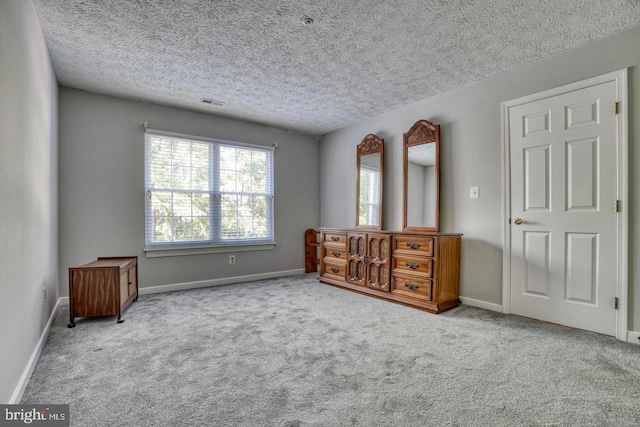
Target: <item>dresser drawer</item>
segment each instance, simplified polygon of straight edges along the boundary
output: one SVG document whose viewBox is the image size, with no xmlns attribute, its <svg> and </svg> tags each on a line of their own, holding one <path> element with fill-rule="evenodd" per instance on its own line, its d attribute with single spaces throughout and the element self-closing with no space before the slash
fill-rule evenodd
<svg viewBox="0 0 640 427">
<path fill-rule="evenodd" d="M 422 256 L 433 256 L 434 250 L 434 239 L 430 237 L 407 235 L 396 235 L 394 238 L 394 253 L 398 254 L 402 253 L 402 254 Z"/>
<path fill-rule="evenodd" d="M 323 275 L 329 277 L 333 276 L 337 276 L 342 279 L 346 279 L 346 264 L 342 263 L 333 263 L 338 259 L 334 258 L 333 259 L 325 257 L 323 261 L 325 265 Z"/>
<path fill-rule="evenodd" d="M 325 253 L 325 257 L 328 258 L 327 262 L 331 262 L 331 258 L 336 259 L 346 260 L 347 256 L 347 251 L 346 247 L 341 247 L 325 245 L 324 249 Z"/>
<path fill-rule="evenodd" d="M 346 247 L 347 236 L 346 233 L 337 233 L 325 232 L 323 235 L 323 242 L 325 243 L 329 243 L 333 245 L 341 245 Z"/>
<path fill-rule="evenodd" d="M 392 277 L 391 292 L 395 294 L 403 295 L 426 300 L 431 301 L 432 289 L 432 280 L 427 279 L 425 280 L 417 279 L 406 276 L 399 275 L 395 275 Z"/>
<path fill-rule="evenodd" d="M 432 277 L 433 258 L 424 258 L 395 255 L 393 261 L 393 272 L 409 272 L 422 275 L 425 277 Z"/>
</svg>

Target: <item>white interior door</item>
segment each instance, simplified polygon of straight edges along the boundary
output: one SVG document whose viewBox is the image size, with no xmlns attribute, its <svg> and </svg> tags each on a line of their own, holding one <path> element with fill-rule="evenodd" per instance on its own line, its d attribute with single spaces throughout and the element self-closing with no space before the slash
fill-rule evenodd
<svg viewBox="0 0 640 427">
<path fill-rule="evenodd" d="M 616 307 L 618 246 L 616 202 L 617 196 L 617 125 L 614 107 L 617 97 L 616 82 L 604 83 L 527 103 L 510 107 L 508 112 L 511 174 L 511 313 L 610 335 L 616 335 Z"/>
</svg>

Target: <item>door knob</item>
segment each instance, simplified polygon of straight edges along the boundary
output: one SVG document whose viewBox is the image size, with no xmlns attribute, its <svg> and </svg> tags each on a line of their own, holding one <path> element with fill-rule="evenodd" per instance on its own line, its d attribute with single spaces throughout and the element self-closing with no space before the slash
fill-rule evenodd
<svg viewBox="0 0 640 427">
<path fill-rule="evenodd" d="M 522 219 L 523 218 L 515 218 L 514 220 L 514 224 L 516 225 L 520 225 L 524 223 L 527 223 L 527 221 Z"/>
</svg>

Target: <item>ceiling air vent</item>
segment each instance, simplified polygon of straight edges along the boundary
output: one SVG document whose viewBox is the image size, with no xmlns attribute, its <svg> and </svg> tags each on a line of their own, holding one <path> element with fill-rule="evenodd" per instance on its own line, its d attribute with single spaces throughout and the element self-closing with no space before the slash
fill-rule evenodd
<svg viewBox="0 0 640 427">
<path fill-rule="evenodd" d="M 224 106 L 225 104 L 224 102 L 212 99 L 204 98 L 202 98 L 201 101 L 202 103 L 210 105 L 219 106 Z"/>
</svg>

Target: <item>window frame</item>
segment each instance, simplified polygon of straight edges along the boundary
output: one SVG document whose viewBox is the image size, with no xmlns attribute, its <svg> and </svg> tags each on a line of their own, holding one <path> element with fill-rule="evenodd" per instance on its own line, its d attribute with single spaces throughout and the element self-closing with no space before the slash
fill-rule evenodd
<svg viewBox="0 0 640 427">
<path fill-rule="evenodd" d="M 145 200 L 144 227 L 145 243 L 144 247 L 147 257 L 153 257 L 210 253 L 235 252 L 272 249 L 276 246 L 275 237 L 275 145 L 269 146 L 190 135 L 145 128 L 144 163 L 144 186 Z M 209 143 L 212 148 L 208 157 L 208 168 L 210 176 L 209 188 L 206 192 L 210 197 L 208 218 L 209 222 L 209 240 L 174 241 L 168 242 L 153 242 L 153 218 L 151 200 L 153 192 L 161 189 L 154 189 L 151 185 L 151 153 L 149 136 L 172 138 L 188 142 Z M 265 184 L 267 234 L 266 238 L 251 238 L 223 239 L 222 234 L 222 216 L 221 199 L 224 194 L 252 194 L 244 192 L 220 191 L 219 178 L 221 170 L 219 160 L 220 146 L 266 152 L 267 158 Z M 173 184 L 169 189 L 171 193 L 186 190 L 174 188 Z M 191 188 L 187 191 L 203 191 Z"/>
</svg>

